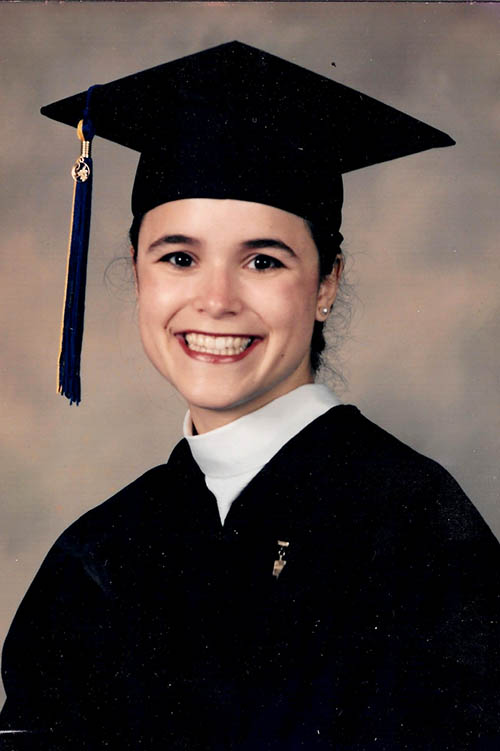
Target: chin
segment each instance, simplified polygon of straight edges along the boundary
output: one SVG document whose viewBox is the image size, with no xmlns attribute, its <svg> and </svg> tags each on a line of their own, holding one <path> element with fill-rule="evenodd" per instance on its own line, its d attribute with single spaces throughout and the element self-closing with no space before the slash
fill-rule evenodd
<svg viewBox="0 0 500 751">
<path fill-rule="evenodd" d="M 190 408 L 221 413 L 237 412 L 236 417 L 253 411 L 263 406 L 269 402 L 307 381 L 307 379 L 303 379 L 299 382 L 293 384 L 286 379 L 277 383 L 267 384 L 266 388 L 262 383 L 261 388 L 250 388 L 246 389 L 236 386 L 232 389 L 225 387 L 223 382 L 218 382 L 207 388 L 207 383 L 200 384 L 200 388 L 194 388 L 189 390 L 179 389 L 181 394 L 187 402 Z"/>
<path fill-rule="evenodd" d="M 218 392 L 213 394 L 207 393 L 206 389 L 202 395 L 182 393 L 182 395 L 190 407 L 211 411 L 224 412 L 230 411 L 251 403 L 260 398 L 256 395 L 247 395 L 241 394 L 228 396 L 227 393 L 222 393 Z"/>
</svg>

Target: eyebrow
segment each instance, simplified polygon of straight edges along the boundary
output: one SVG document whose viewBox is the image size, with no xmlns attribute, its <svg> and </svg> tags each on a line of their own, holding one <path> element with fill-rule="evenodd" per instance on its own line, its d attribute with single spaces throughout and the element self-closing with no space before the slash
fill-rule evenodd
<svg viewBox="0 0 500 751">
<path fill-rule="evenodd" d="M 148 253 L 161 245 L 199 245 L 199 242 L 192 237 L 188 237 L 188 235 L 165 235 L 162 237 L 160 237 L 152 243 L 149 247 L 146 252 Z"/>
<path fill-rule="evenodd" d="M 180 234 L 174 234 L 160 237 L 160 238 L 152 243 L 148 248 L 148 252 L 162 245 L 167 244 L 176 245 L 180 244 L 187 245 L 198 245 L 199 241 L 191 237 Z"/>
<path fill-rule="evenodd" d="M 251 240 L 245 241 L 242 243 L 243 247 L 253 250 L 269 248 L 275 248 L 283 250 L 293 256 L 296 255 L 293 249 L 281 240 L 270 238 L 258 238 Z"/>
</svg>

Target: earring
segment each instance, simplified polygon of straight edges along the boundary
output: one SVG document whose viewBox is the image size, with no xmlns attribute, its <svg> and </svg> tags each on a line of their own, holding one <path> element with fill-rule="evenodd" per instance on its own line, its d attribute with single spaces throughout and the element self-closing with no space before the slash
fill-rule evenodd
<svg viewBox="0 0 500 751">
<path fill-rule="evenodd" d="M 323 315 L 327 315 L 329 313 L 329 309 L 325 307 L 324 306 L 321 310 L 321 312 Z"/>
</svg>

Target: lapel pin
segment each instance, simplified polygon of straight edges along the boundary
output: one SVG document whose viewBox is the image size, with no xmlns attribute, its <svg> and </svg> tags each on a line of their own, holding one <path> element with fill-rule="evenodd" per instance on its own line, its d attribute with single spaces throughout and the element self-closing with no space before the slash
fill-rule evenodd
<svg viewBox="0 0 500 751">
<path fill-rule="evenodd" d="M 278 549 L 278 558 L 274 561 L 273 570 L 273 576 L 278 578 L 286 564 L 286 551 L 290 544 L 288 541 L 279 540 L 277 541 Z"/>
</svg>

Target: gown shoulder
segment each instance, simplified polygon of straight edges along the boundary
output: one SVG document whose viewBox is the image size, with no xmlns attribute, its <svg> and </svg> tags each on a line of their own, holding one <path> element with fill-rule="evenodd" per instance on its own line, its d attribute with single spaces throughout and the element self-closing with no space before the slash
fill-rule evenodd
<svg viewBox="0 0 500 751">
<path fill-rule="evenodd" d="M 0 717 L 1 751 L 92 749 L 175 749 L 237 751 L 353 750 L 397 748 L 480 751 L 500 748 L 500 580 L 500 546 L 477 511 L 448 472 L 367 419 L 353 406 L 336 406 L 314 421 L 289 441 L 242 491 L 221 527 L 215 502 L 185 440 L 176 445 L 168 462 L 149 471 L 73 523 L 55 542 L 19 608 L 4 646 L 3 671 L 7 700 Z M 277 580 L 272 576 L 278 540 L 288 541 L 287 564 Z"/>
</svg>

